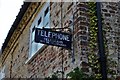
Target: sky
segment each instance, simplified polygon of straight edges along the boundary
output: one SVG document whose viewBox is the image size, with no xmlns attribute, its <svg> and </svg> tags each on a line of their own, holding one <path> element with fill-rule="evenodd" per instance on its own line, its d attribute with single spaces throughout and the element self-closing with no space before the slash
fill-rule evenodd
<svg viewBox="0 0 120 80">
<path fill-rule="evenodd" d="M 0 0 L 0 50 L 2 46 L 2 45 L 4 42 L 11 27 L 16 18 L 16 17 L 18 14 L 20 10 L 21 6 L 22 5 L 24 0 Z"/>
</svg>

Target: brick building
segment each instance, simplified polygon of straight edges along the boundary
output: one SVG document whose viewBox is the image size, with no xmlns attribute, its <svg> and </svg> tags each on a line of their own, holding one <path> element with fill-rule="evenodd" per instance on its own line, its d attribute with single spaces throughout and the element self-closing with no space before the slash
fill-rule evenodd
<svg viewBox="0 0 120 80">
<path fill-rule="evenodd" d="M 2 52 L 0 56 L 1 63 L 0 65 L 1 73 L 2 77 L 9 78 L 44 78 L 53 74 L 60 71 L 64 70 L 64 77 L 72 70 L 76 67 L 78 67 L 88 74 L 92 72 L 91 68 L 89 65 L 89 61 L 88 56 L 91 49 L 90 47 L 89 49 L 90 37 L 90 19 L 89 8 L 88 3 L 84 2 L 63 2 L 62 4 L 59 2 L 25 2 L 22 6 L 19 13 L 14 22 L 10 30 L 2 47 Z M 120 41 L 120 37 L 119 10 L 119 3 L 117 2 L 102 2 L 101 5 L 101 12 L 103 20 L 103 30 L 105 30 L 104 36 L 106 39 L 107 43 L 107 52 L 113 60 L 114 61 L 116 61 L 117 65 L 118 66 L 112 67 L 114 70 L 117 76 L 119 75 L 120 67 L 119 63 Z M 60 47 L 42 44 L 40 43 L 35 43 L 34 40 L 35 32 L 35 28 L 44 28 L 52 28 L 53 30 L 65 32 L 71 34 L 72 34 L 72 50 Z M 97 47 L 96 47 L 97 50 L 93 51 L 97 53 L 98 49 Z M 61 73 L 58 73 L 58 76 L 61 77 Z M 108 77 L 112 77 L 109 74 Z M 62 58 L 63 60 L 63 65 L 62 62 Z M 59 28 L 61 29 L 56 29 Z"/>
</svg>

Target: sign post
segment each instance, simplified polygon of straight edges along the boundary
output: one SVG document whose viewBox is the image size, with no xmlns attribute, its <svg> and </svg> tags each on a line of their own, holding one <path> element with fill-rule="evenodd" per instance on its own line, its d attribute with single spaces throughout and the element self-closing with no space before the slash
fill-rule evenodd
<svg viewBox="0 0 120 80">
<path fill-rule="evenodd" d="M 51 45 L 65 48 L 70 49 L 71 49 L 72 35 L 67 33 L 60 32 L 56 31 L 52 31 L 51 29 L 42 29 L 36 28 L 35 35 L 35 42 L 37 43 L 41 43 Z"/>
</svg>

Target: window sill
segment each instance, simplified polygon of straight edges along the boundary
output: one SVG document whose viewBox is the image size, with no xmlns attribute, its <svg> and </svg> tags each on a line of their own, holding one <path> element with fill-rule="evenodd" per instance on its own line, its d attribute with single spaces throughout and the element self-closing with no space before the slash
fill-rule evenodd
<svg viewBox="0 0 120 80">
<path fill-rule="evenodd" d="M 45 49 L 48 45 L 43 45 L 35 54 L 28 58 L 28 59 L 25 63 L 25 64 L 29 64 L 35 57 Z"/>
</svg>

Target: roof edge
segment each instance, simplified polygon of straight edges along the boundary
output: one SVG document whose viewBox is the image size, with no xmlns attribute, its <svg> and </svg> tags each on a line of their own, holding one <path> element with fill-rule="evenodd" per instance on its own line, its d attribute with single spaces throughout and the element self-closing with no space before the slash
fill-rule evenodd
<svg viewBox="0 0 120 80">
<path fill-rule="evenodd" d="M 5 40 L 2 46 L 2 53 L 3 53 L 8 44 L 9 41 L 14 32 L 18 26 L 18 25 L 25 13 L 29 6 L 31 2 L 24 2 L 17 16 L 16 17 L 15 21 L 14 21 L 12 26 L 9 31 Z"/>
</svg>

